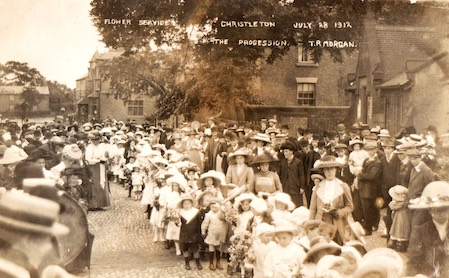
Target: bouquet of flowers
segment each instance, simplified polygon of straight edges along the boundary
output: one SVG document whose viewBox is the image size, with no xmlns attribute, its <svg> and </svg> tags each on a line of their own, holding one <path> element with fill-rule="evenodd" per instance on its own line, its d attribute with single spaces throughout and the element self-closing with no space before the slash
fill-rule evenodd
<svg viewBox="0 0 449 278">
<path fill-rule="evenodd" d="M 164 216 L 164 222 L 167 223 L 170 221 L 172 221 L 174 224 L 179 225 L 181 222 L 181 218 L 178 210 L 173 208 L 168 208 Z"/>
<path fill-rule="evenodd" d="M 244 263 L 252 263 L 254 259 L 254 253 L 252 249 L 253 239 L 252 235 L 249 231 L 245 231 L 234 235 L 230 238 L 231 244 L 229 251 L 231 260 L 228 264 L 235 270 L 239 264 L 243 274 L 245 270 Z"/>
<path fill-rule="evenodd" d="M 237 221 L 238 213 L 237 209 L 230 207 L 231 208 L 227 208 L 224 213 L 224 220 L 230 224 L 234 227 L 238 226 L 237 225 Z"/>
</svg>

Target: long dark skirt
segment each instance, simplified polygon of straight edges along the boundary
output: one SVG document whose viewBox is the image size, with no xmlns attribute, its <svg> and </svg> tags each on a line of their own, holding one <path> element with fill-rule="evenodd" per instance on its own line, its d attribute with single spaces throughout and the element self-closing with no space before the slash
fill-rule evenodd
<svg viewBox="0 0 449 278">
<path fill-rule="evenodd" d="M 88 200 L 89 204 L 89 209 L 94 209 L 107 207 L 111 205 L 110 190 L 108 181 L 107 176 L 105 164 L 99 164 L 92 165 L 88 165 L 89 170 L 91 174 L 92 186 L 91 190 L 92 194 L 91 198 Z"/>
</svg>

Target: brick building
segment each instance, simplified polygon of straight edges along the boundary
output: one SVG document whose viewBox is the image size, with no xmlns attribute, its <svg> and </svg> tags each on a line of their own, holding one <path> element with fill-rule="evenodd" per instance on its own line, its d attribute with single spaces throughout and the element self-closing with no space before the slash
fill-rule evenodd
<svg viewBox="0 0 449 278">
<path fill-rule="evenodd" d="M 22 94 L 24 86 L 0 86 L 0 112 L 4 113 L 13 112 L 17 112 L 17 105 L 21 104 L 23 101 L 21 94 Z M 50 97 L 49 88 L 46 86 L 38 86 L 34 87 L 40 95 L 40 102 L 35 106 L 31 108 L 31 111 L 36 112 L 50 112 Z"/>
<path fill-rule="evenodd" d="M 121 99 L 116 99 L 109 85 L 109 81 L 104 79 L 104 75 L 106 68 L 106 62 L 116 57 L 122 56 L 123 51 L 110 50 L 109 52 L 103 53 L 95 52 L 89 63 L 88 73 L 76 81 L 76 93 L 80 98 L 77 103 L 77 117 L 81 122 L 90 121 L 101 121 L 108 118 L 111 119 L 126 121 L 127 119 L 134 120 L 139 123 L 145 122 L 145 117 L 154 113 L 155 107 L 155 98 L 140 94 L 136 94 L 125 100 Z"/>
<path fill-rule="evenodd" d="M 345 55 L 342 63 L 334 62 L 329 54 L 325 53 L 319 63 L 314 63 L 309 53 L 305 52 L 301 45 L 292 49 L 283 57 L 272 64 L 263 66 L 256 83 L 256 91 L 264 104 L 260 105 L 246 105 L 245 110 L 245 121 L 258 121 L 262 118 L 276 118 L 280 123 L 289 125 L 290 130 L 295 131 L 298 127 L 311 128 L 318 132 L 334 128 L 339 123 L 351 124 L 351 118 L 349 114 L 353 95 L 346 91 L 348 82 L 347 78 L 349 73 L 354 72 L 357 61 L 357 51 Z"/>
<path fill-rule="evenodd" d="M 355 78 L 355 100 L 354 113 L 356 121 L 365 122 L 372 126 L 377 125 L 389 129 L 393 134 L 397 134 L 407 126 L 414 126 L 420 133 L 424 132 L 424 127 L 430 124 L 437 125 L 436 119 L 444 118 L 443 114 L 449 112 L 447 106 L 448 101 L 447 88 L 444 77 L 447 72 L 447 60 L 445 52 L 441 48 L 441 36 L 431 27 L 397 26 L 379 24 L 372 18 L 368 17 L 365 22 L 365 27 L 359 52 L 359 56 Z"/>
</svg>

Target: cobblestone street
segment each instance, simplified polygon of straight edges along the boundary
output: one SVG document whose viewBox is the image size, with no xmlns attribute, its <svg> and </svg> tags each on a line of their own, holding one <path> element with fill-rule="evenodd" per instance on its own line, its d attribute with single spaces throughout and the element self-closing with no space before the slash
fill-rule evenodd
<svg viewBox="0 0 449 278">
<path fill-rule="evenodd" d="M 167 250 L 163 248 L 162 243 L 153 243 L 152 240 L 150 227 L 144 213 L 145 209 L 138 201 L 134 201 L 127 198 L 127 191 L 117 184 L 112 184 L 111 187 L 113 203 L 112 207 L 104 211 L 91 211 L 88 215 L 90 233 L 96 235 L 93 246 L 90 273 L 87 269 L 79 275 L 83 277 L 205 277 L 227 277 L 225 270 L 209 271 L 207 262 L 203 262 L 203 270 L 198 271 L 192 262 L 192 271 L 185 271 L 184 266 L 184 261 L 182 257 L 176 257 L 174 248 Z M 373 236 L 367 237 L 368 248 L 371 249 L 377 246 L 385 246 L 385 240 L 380 237 L 380 232 L 375 232 Z"/>
</svg>

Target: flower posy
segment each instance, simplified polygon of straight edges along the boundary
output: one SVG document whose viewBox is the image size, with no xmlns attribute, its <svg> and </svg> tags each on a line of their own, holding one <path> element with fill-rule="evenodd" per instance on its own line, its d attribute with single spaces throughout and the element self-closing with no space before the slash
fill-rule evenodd
<svg viewBox="0 0 449 278">
<path fill-rule="evenodd" d="M 229 250 L 231 260 L 229 265 L 235 269 L 239 264 L 243 264 L 248 256 L 253 251 L 250 251 L 252 248 L 253 239 L 251 233 L 248 231 L 243 231 L 242 233 L 236 234 L 235 235 L 231 237 L 231 246 Z"/>
<path fill-rule="evenodd" d="M 231 207 L 225 211 L 225 215 L 224 217 L 226 222 L 227 222 L 233 226 L 234 228 L 237 224 L 237 220 L 238 212 L 235 208 Z"/>
</svg>

